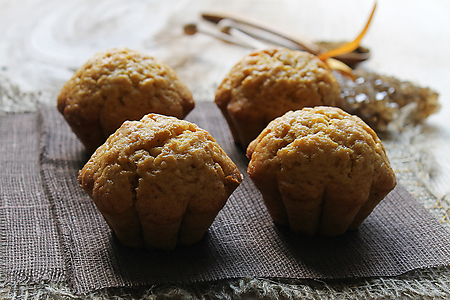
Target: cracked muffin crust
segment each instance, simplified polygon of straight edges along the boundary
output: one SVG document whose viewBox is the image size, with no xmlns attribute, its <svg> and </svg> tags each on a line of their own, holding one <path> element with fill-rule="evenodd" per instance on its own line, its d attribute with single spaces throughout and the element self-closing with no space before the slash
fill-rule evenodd
<svg viewBox="0 0 450 300">
<path fill-rule="evenodd" d="M 292 50 L 284 48 L 271 49 L 256 51 L 246 56 L 237 64 L 230 71 L 216 91 L 215 102 L 222 112 L 227 121 L 236 143 L 241 145 L 245 149 L 252 140 L 266 127 L 269 122 L 290 110 L 294 110 L 321 105 L 344 107 L 344 102 L 340 95 L 341 91 L 339 84 L 326 64 L 315 56 L 307 52 Z"/>
<path fill-rule="evenodd" d="M 336 236 L 357 228 L 376 206 L 396 185 L 395 175 L 391 167 L 383 145 L 373 130 L 359 118 L 334 107 L 315 107 L 289 112 L 271 122 L 249 146 L 247 150 L 247 155 L 249 159 L 248 174 L 261 193 L 272 218 L 275 223 L 289 226 L 293 232 L 309 235 Z"/>
<path fill-rule="evenodd" d="M 172 116 L 182 119 L 193 109 L 195 104 L 190 91 L 179 79 L 173 69 L 161 61 L 143 53 L 125 48 L 114 48 L 96 54 L 77 70 L 72 78 L 64 85 L 57 99 L 57 107 L 89 153 L 93 153 L 125 120 L 138 120 L 148 113 L 155 113 Z"/>
<path fill-rule="evenodd" d="M 156 114 L 145 115 L 140 121 L 127 121 L 99 147 L 79 173 L 79 183 L 93 200 L 109 225 L 123 244 L 135 248 L 162 249 L 171 250 L 177 245 L 190 245 L 199 241 L 203 236 L 236 187 L 242 182 L 243 178 L 235 165 L 209 133 L 191 122 Z"/>
</svg>

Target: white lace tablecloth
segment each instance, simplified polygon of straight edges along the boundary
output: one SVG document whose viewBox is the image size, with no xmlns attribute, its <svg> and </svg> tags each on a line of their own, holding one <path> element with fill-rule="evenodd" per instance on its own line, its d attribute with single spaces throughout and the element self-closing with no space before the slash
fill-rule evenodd
<svg viewBox="0 0 450 300">
<path fill-rule="evenodd" d="M 60 89 L 78 67 L 95 53 L 113 47 L 124 46 L 146 52 L 161 59 L 173 67 L 180 77 L 193 92 L 196 101 L 213 101 L 215 89 L 232 66 L 249 50 L 201 34 L 185 36 L 182 27 L 186 22 L 199 21 L 201 11 L 213 9 L 242 13 L 316 40 L 340 41 L 354 39 L 366 22 L 375 1 L 345 0 L 340 1 L 276 0 L 166 0 L 133 0 L 129 1 L 111 0 L 62 0 L 0 0 L 0 114 L 33 110 L 37 102 L 53 104 Z M 411 1 L 379 1 L 373 22 L 362 43 L 372 51 L 372 58 L 363 66 L 376 72 L 430 87 L 440 94 L 441 110 L 423 124 L 395 134 L 396 138 L 386 142 L 388 153 L 401 183 L 433 213 L 447 227 L 450 198 L 450 128 L 447 121 L 450 116 L 450 57 L 447 52 L 450 47 L 450 4 L 447 0 Z M 445 268 L 418 271 L 395 278 L 377 278 L 335 283 L 313 282 L 275 282 L 266 279 L 248 278 L 207 285 L 167 287 L 155 287 L 139 292 L 126 290 L 102 291 L 83 296 L 73 295 L 69 287 L 63 284 L 46 283 L 10 286 L 0 284 L 0 298 L 13 299 L 25 298 L 34 299 L 91 299 L 117 297 L 121 299 L 151 299 L 157 295 L 172 295 L 176 293 L 197 298 L 206 292 L 213 297 L 264 296 L 271 298 L 280 297 L 309 296 L 318 299 L 342 298 L 346 299 L 377 298 L 398 298 L 402 297 L 444 299 L 450 296 L 450 270 Z"/>
</svg>

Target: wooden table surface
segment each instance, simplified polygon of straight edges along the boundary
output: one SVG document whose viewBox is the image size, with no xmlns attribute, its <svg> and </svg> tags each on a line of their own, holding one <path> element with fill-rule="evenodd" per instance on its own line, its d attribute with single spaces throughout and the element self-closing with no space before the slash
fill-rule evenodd
<svg viewBox="0 0 450 300">
<path fill-rule="evenodd" d="M 200 21 L 200 12 L 213 9 L 241 13 L 316 40 L 338 41 L 354 39 L 363 27 L 374 4 L 373 0 L 314 1 L 310 0 L 165 0 L 95 0 L 0 0 L 0 75 L 8 78 L 23 92 L 43 92 L 41 101 L 53 104 L 60 89 L 78 67 L 95 53 L 113 47 L 125 46 L 146 52 L 161 59 L 173 67 L 180 77 L 193 92 L 196 101 L 212 101 L 215 89 L 229 70 L 249 49 L 225 43 L 203 34 L 188 36 L 184 34 L 182 26 L 187 22 Z M 448 121 L 450 114 L 450 0 L 409 1 L 399 0 L 380 0 L 372 24 L 362 43 L 372 51 L 372 58 L 363 65 L 376 72 L 430 87 L 440 94 L 441 110 L 427 120 L 425 126 L 420 127 L 419 137 L 426 141 L 426 148 L 438 162 L 436 171 L 427 179 L 434 194 L 450 203 L 450 126 Z M 419 140 L 414 146 L 423 147 Z"/>
</svg>

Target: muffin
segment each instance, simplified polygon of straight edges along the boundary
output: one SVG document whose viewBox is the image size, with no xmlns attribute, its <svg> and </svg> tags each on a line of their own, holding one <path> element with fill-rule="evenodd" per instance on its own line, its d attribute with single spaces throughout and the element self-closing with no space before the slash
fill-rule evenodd
<svg viewBox="0 0 450 300">
<path fill-rule="evenodd" d="M 250 160 L 248 168 L 248 174 L 262 194 L 265 203 L 274 222 L 281 225 L 287 225 L 295 233 L 307 235 L 336 236 L 343 234 L 349 230 L 356 230 L 376 206 L 396 185 L 396 177 L 391 167 L 383 145 L 373 130 L 359 118 L 334 107 L 315 107 L 289 112 L 271 122 L 249 146 L 247 150 L 247 156 Z"/>
<path fill-rule="evenodd" d="M 57 107 L 90 154 L 107 139 L 107 137 L 122 125 L 125 120 L 138 120 L 148 113 L 156 113 L 176 117 L 182 120 L 195 106 L 191 93 L 169 66 L 157 59 L 142 53 L 125 48 L 114 48 L 95 55 L 76 71 L 73 77 L 64 85 L 57 99 Z"/>
<path fill-rule="evenodd" d="M 163 249 L 167 250 L 174 249 L 178 245 L 191 245 L 201 240 L 207 230 L 234 190 L 241 182 L 243 178 L 235 165 L 209 133 L 191 122 L 157 114 L 148 114 L 139 121 L 127 121 L 98 148 L 80 172 L 78 179 L 81 186 L 90 196 L 108 224 L 122 243 L 126 246 L 134 248 Z"/>
<path fill-rule="evenodd" d="M 343 107 L 344 103 L 340 95 L 341 91 L 339 84 L 326 64 L 312 54 L 302 51 L 292 50 L 284 48 L 277 48 L 273 49 L 263 50 L 254 52 L 246 56 L 237 64 L 231 70 L 217 89 L 215 96 L 215 102 L 220 109 L 228 123 L 235 142 L 245 148 L 266 127 L 269 122 L 290 110 L 298 110 L 304 107 L 310 107 L 322 105 Z"/>
</svg>

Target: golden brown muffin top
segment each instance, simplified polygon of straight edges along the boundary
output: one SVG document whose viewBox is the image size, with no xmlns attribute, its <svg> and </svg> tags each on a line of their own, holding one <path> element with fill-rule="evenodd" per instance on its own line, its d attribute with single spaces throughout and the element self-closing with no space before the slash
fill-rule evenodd
<svg viewBox="0 0 450 300">
<path fill-rule="evenodd" d="M 307 52 L 281 48 L 273 48 L 254 52 L 246 56 L 236 65 L 232 69 L 216 91 L 215 103 L 222 108 L 227 107 L 234 117 L 240 119 L 251 119 L 263 116 L 267 123 L 290 110 L 300 109 L 306 106 L 326 105 L 337 106 L 343 106 L 343 101 L 340 95 L 340 87 L 327 65 L 315 56 Z"/>
<path fill-rule="evenodd" d="M 146 114 L 151 112 L 183 118 L 193 109 L 194 103 L 191 93 L 170 67 L 161 61 L 146 54 L 126 48 L 114 48 L 96 54 L 77 70 L 74 75 L 61 90 L 58 99 L 58 109 L 64 116 L 76 133 L 83 131 L 83 127 L 90 127 L 90 130 L 99 130 L 104 136 L 104 140 L 118 128 L 126 120 L 138 120 Z"/>
<path fill-rule="evenodd" d="M 242 176 L 234 164 L 208 132 L 189 122 L 156 114 L 145 115 L 140 121 L 126 121 L 115 134 L 111 135 L 105 143 L 97 149 L 89 161 L 80 172 L 79 179 L 81 185 L 91 195 L 101 212 L 110 215 L 120 214 L 134 206 L 140 217 L 158 224 L 170 224 L 179 222 L 186 210 L 196 213 L 206 213 L 217 210 L 217 206 L 222 207 L 230 191 L 234 190 L 242 180 Z"/>
<path fill-rule="evenodd" d="M 247 150 L 247 155 L 251 160 L 248 171 L 250 177 L 261 180 L 266 176 L 275 176 L 283 186 L 290 185 L 295 186 L 297 192 L 305 193 L 309 197 L 322 195 L 329 184 L 347 187 L 346 192 L 353 193 L 355 197 L 346 197 L 356 200 L 360 199 L 364 200 L 368 197 L 363 195 L 358 196 L 359 191 L 364 191 L 367 184 L 373 188 L 372 193 L 390 191 L 396 184 L 395 174 L 390 167 L 384 146 L 372 129 L 359 118 L 351 115 L 338 108 L 332 107 L 315 107 L 289 112 L 270 123 L 267 127 L 249 146 Z"/>
</svg>

